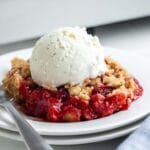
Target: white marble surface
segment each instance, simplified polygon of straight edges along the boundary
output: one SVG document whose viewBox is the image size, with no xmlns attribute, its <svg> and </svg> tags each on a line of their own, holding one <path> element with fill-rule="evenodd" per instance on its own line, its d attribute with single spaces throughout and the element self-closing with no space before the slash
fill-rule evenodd
<svg viewBox="0 0 150 150">
<path fill-rule="evenodd" d="M 150 18 L 146 18 L 148 19 L 142 19 L 142 20 L 125 23 L 111 25 L 99 27 L 95 29 L 95 33 L 99 36 L 100 36 L 101 42 L 104 46 L 105 45 L 117 48 L 121 50 L 124 50 L 133 51 L 136 53 L 140 53 L 140 54 L 150 58 Z M 116 146 L 125 139 L 124 138 L 124 137 L 121 138 L 109 141 L 83 145 L 75 146 L 54 146 L 55 150 L 100 150 L 98 149 L 105 150 L 115 150 Z M 26 150 L 25 145 L 21 142 L 19 142 L 7 139 L 0 137 L 0 149 L 3 150 Z M 4 49 L 11 48 L 11 45 L 6 45 L 4 46 L 0 46 L 0 50 L 1 52 L 4 47 Z M 36 41 L 32 40 L 33 43 L 29 42 L 26 42 L 26 47 L 31 45 Z M 13 47 L 14 49 L 16 44 L 17 47 L 18 46 L 17 42 Z M 23 43 L 19 45 L 21 46 L 20 47 L 24 44 Z"/>
</svg>

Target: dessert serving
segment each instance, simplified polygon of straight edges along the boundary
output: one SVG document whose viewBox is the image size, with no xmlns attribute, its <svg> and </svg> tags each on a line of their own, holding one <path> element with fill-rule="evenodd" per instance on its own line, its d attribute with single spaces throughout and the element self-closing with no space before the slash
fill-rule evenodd
<svg viewBox="0 0 150 150">
<path fill-rule="evenodd" d="M 43 119 L 43 120 L 53 122 L 71 122 L 91 120 L 107 116 L 122 110 L 127 110 L 131 103 L 142 95 L 143 89 L 136 78 L 130 74 L 115 60 L 109 57 L 105 57 L 98 38 L 87 33 L 85 29 L 77 27 L 64 27 L 47 34 L 38 41 L 33 49 L 31 57 L 27 60 L 20 58 L 14 58 L 11 63 L 12 66 L 6 75 L 3 80 L 3 86 L 8 95 L 14 98 L 17 106 L 27 115 Z"/>
</svg>

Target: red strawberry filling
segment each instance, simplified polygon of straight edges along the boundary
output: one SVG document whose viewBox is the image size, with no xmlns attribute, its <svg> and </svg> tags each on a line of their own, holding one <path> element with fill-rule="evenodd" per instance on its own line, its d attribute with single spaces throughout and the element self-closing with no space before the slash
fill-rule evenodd
<svg viewBox="0 0 150 150">
<path fill-rule="evenodd" d="M 58 89 L 57 91 L 53 91 L 47 90 L 41 87 L 36 86 L 34 87 L 30 85 L 27 81 L 22 82 L 20 88 L 20 93 L 22 97 L 23 101 L 23 107 L 26 114 L 32 116 L 41 118 L 47 121 L 56 122 L 72 122 L 90 120 L 110 115 L 121 110 L 123 110 L 128 109 L 129 105 L 133 100 L 137 99 L 142 95 L 143 91 L 142 87 L 141 87 L 136 79 L 134 79 L 135 82 L 137 86 L 137 88 L 134 93 L 134 97 L 135 98 L 131 99 L 122 92 L 117 92 L 114 94 L 112 94 L 113 89 L 110 87 L 104 85 L 100 85 L 94 88 L 92 92 L 89 100 L 85 100 L 78 98 L 74 96 L 70 96 L 68 91 L 64 88 L 63 87 Z"/>
</svg>

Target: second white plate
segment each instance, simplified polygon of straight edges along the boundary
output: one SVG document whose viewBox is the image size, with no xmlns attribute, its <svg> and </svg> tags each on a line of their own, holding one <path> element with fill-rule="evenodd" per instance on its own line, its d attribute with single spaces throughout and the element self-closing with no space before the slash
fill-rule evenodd
<svg viewBox="0 0 150 150">
<path fill-rule="evenodd" d="M 75 145 L 91 143 L 97 142 L 104 141 L 120 137 L 128 134 L 135 130 L 140 124 L 143 120 L 143 119 L 140 120 L 134 123 L 130 124 L 125 127 L 123 127 L 116 129 L 104 132 L 92 134 L 83 135 L 71 136 L 43 136 L 44 138 L 49 144 L 54 145 Z M 14 140 L 21 141 L 23 140 L 19 134 L 19 133 L 2 129 L 0 129 L 0 136 Z"/>
</svg>

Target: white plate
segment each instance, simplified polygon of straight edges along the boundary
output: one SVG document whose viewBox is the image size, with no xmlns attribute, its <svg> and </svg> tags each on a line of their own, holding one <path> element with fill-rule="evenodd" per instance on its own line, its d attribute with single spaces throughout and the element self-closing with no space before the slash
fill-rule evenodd
<svg viewBox="0 0 150 150">
<path fill-rule="evenodd" d="M 119 112 L 107 117 L 90 121 L 81 122 L 73 123 L 51 123 L 41 122 L 30 120 L 28 120 L 29 122 L 40 134 L 45 135 L 75 135 L 93 133 L 104 131 L 117 128 L 128 124 L 141 118 L 146 115 L 150 112 L 150 107 L 149 109 L 150 104 L 149 97 L 149 82 L 150 72 L 148 69 L 150 65 L 150 61 L 144 57 L 130 52 L 117 50 L 115 49 L 104 47 L 104 48 L 106 55 L 110 55 L 111 56 L 117 60 L 138 79 L 144 88 L 144 93 L 142 97 L 138 100 L 133 103 L 127 111 L 123 111 Z M 4 75 L 9 69 L 10 65 L 10 61 L 13 57 L 18 56 L 24 58 L 29 58 L 31 54 L 31 49 L 27 49 L 25 50 L 13 52 L 5 55 L 0 56 L 0 62 L 1 66 L 0 75 L 0 81 L 1 81 Z M 11 130 L 16 130 L 16 128 L 11 124 L 15 124 L 14 123 L 9 116 L 5 111 L 2 111 L 1 116 L 11 123 L 7 124 L 7 126 L 3 125 L 0 122 L 0 127 Z"/>
<path fill-rule="evenodd" d="M 123 127 L 108 131 L 104 132 L 97 133 L 93 134 L 80 135 L 76 136 L 43 136 L 44 138 L 49 144 L 54 145 L 75 145 L 91 143 L 97 142 L 104 141 L 120 137 L 128 134 L 135 130 L 140 124 L 143 120 L 142 118 L 141 120 L 140 120 L 125 127 Z M 22 137 L 19 134 L 19 133 L 3 129 L 0 129 L 0 136 L 14 140 L 21 141 L 23 141 Z"/>
</svg>

